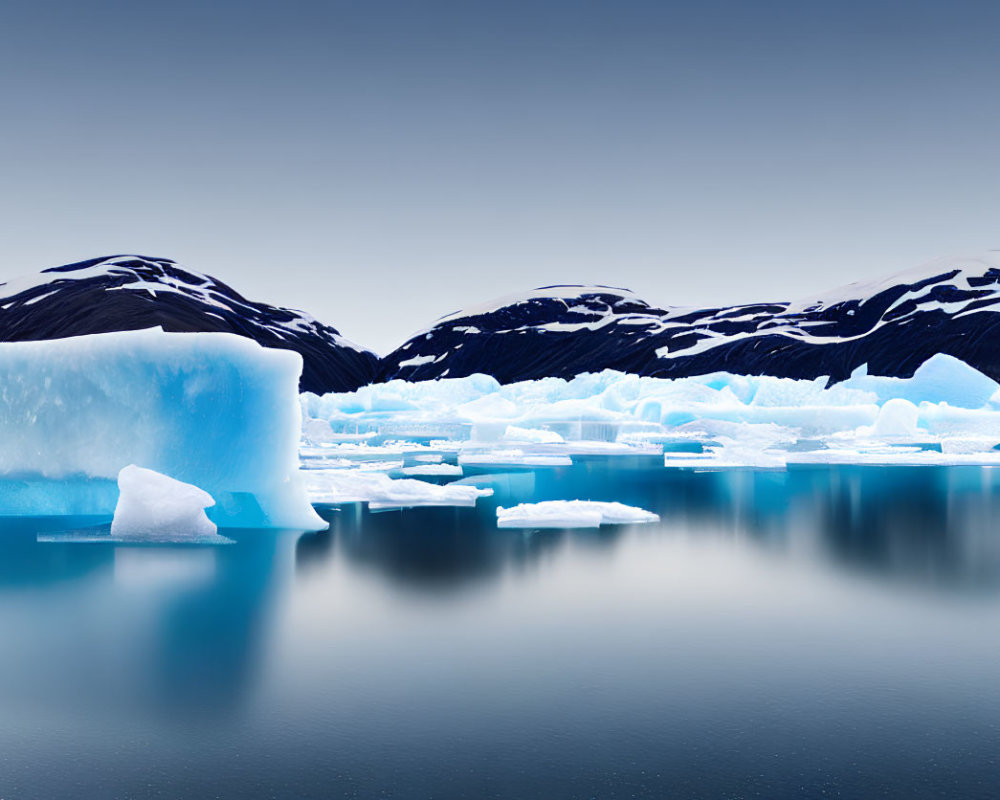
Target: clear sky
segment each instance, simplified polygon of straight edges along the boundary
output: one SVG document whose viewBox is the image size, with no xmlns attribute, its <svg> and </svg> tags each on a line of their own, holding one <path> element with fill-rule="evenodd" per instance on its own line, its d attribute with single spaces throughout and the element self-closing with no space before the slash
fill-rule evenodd
<svg viewBox="0 0 1000 800">
<path fill-rule="evenodd" d="M 0 9 L 0 279 L 101 254 L 128 252 L 169 257 L 225 280 L 251 298 L 302 308 L 377 351 L 386 351 L 440 315 L 496 296 L 543 284 L 591 282 L 627 286 L 657 305 L 791 299 L 835 285 L 909 267 L 933 257 L 1000 248 L 1000 2 L 809 2 L 685 2 L 516 0 L 265 2 L 60 2 L 3 0 Z"/>
</svg>

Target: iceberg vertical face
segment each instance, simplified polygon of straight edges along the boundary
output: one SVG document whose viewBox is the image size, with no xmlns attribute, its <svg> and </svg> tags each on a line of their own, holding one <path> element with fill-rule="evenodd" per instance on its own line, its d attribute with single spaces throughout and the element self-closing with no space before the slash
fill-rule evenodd
<svg viewBox="0 0 1000 800">
<path fill-rule="evenodd" d="M 224 333 L 166 333 L 150 330 L 93 335 L 53 341 L 0 343 L 0 515 L 111 515 L 118 497 L 114 484 L 121 469 L 133 463 L 202 488 L 218 501 L 209 514 L 221 526 L 326 527 L 311 508 L 298 475 L 297 446 L 301 429 L 297 389 L 302 357 L 291 351 L 265 348 L 248 339 Z"/>
<path fill-rule="evenodd" d="M 111 527 L 111 538 L 141 541 L 195 541 L 218 540 L 216 525 L 208 519 L 204 509 L 215 506 L 215 501 L 208 493 L 193 485 L 184 483 L 151 470 L 129 465 L 121 470 L 118 477 L 119 497 Z"/>
</svg>

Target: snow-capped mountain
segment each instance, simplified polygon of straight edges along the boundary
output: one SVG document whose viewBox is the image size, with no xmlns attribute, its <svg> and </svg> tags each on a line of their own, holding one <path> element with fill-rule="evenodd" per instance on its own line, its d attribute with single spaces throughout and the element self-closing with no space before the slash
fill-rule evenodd
<svg viewBox="0 0 1000 800">
<path fill-rule="evenodd" d="M 0 284 L 0 341 L 40 340 L 158 326 L 168 331 L 225 331 L 252 338 L 264 346 L 295 350 L 304 357 L 301 390 L 317 393 L 352 390 L 369 383 L 399 378 L 414 381 L 486 373 L 505 383 L 545 377 L 564 377 L 610 369 L 657 377 L 680 377 L 723 371 L 739 374 L 843 380 L 864 363 L 870 374 L 907 377 L 936 352 L 953 355 L 994 379 L 1000 379 L 1000 252 L 973 258 L 945 258 L 873 283 L 856 283 L 806 300 L 723 307 L 654 307 L 627 290 L 601 286 L 553 286 L 506 298 L 445 317 L 382 359 L 341 337 L 336 330 L 300 312 L 249 301 L 228 286 L 208 276 L 186 270 L 169 260 L 123 255 L 78 262 Z"/>
<path fill-rule="evenodd" d="M 300 390 L 317 392 L 350 391 L 375 379 L 379 357 L 341 337 L 338 331 L 301 312 L 249 301 L 225 284 L 208 276 L 185 270 L 169 259 L 121 255 L 77 262 L 0 284 L 0 341 L 47 340 L 87 334 L 160 327 L 169 332 L 217 331 L 233 333 L 256 340 L 263 346 L 298 351 L 304 359 Z"/>
<path fill-rule="evenodd" d="M 445 317 L 381 360 L 380 380 L 399 378 L 413 381 L 487 373 L 504 383 L 550 376 L 568 378 L 581 373 L 612 369 L 658 377 L 679 377 L 722 371 L 739 374 L 843 380 L 864 363 L 871 374 L 907 377 L 936 352 L 957 357 L 994 379 L 1000 378 L 1000 253 L 992 252 L 978 258 L 942 258 L 874 283 L 856 283 L 807 300 L 706 308 L 651 306 L 627 290 L 598 286 L 554 286 L 503 299 Z"/>
</svg>

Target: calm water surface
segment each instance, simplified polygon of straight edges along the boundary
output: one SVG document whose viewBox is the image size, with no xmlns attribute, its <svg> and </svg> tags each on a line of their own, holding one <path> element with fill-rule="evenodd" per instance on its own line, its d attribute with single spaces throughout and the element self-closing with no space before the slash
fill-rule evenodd
<svg viewBox="0 0 1000 800">
<path fill-rule="evenodd" d="M 357 507 L 326 511 L 332 530 L 322 534 L 235 532 L 230 547 L 137 547 L 36 541 L 65 522 L 0 520 L 0 798 L 261 798 L 996 797 L 1000 785 L 1000 472 L 969 468 L 817 468 L 778 473 L 700 473 L 617 467 L 595 460 L 569 468 L 497 478 L 497 496 L 478 508 L 368 513 Z M 495 504 L 556 497 L 624 500 L 659 512 L 660 525 L 535 533 L 495 529 Z"/>
</svg>

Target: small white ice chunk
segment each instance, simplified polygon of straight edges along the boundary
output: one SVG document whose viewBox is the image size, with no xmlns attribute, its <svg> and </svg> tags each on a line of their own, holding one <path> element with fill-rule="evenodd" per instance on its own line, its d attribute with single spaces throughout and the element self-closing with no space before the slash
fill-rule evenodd
<svg viewBox="0 0 1000 800">
<path fill-rule="evenodd" d="M 201 541 L 219 539 L 216 525 L 208 519 L 204 509 L 214 506 L 216 502 L 211 495 L 196 486 L 182 482 L 152 470 L 130 465 L 119 471 L 118 484 L 120 492 L 111 527 L 111 538 L 122 540 L 163 541 Z"/>
<path fill-rule="evenodd" d="M 647 523 L 659 521 L 659 516 L 646 510 L 616 502 L 608 502 L 573 500 L 559 500 L 534 503 L 523 503 L 510 508 L 498 507 L 497 512 L 498 528 L 596 528 L 603 524 L 628 524 Z"/>
<path fill-rule="evenodd" d="M 877 437 L 911 437 L 917 434 L 919 412 L 917 407 L 910 401 L 902 398 L 894 398 L 889 400 L 881 407 L 875 422 L 873 432 Z"/>
</svg>

